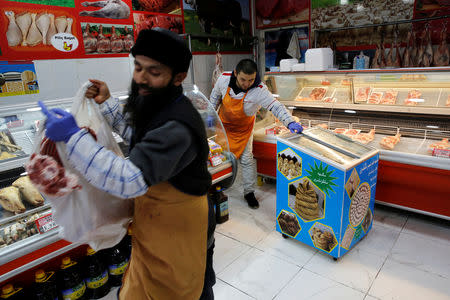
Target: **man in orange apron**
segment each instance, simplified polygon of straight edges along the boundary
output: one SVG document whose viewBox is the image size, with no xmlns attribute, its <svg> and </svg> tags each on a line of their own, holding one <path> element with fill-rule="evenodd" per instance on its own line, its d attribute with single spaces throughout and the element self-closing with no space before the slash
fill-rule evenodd
<svg viewBox="0 0 450 300">
<path fill-rule="evenodd" d="M 125 274 L 119 296 L 121 300 L 168 300 L 181 299 L 186 300 L 213 299 L 212 286 L 216 282 L 212 266 L 213 230 L 208 226 L 212 210 L 208 208 L 207 192 L 211 184 L 211 178 L 206 165 L 209 151 L 203 120 L 188 98 L 184 96 L 181 84 L 186 76 L 192 56 L 183 39 L 168 30 L 156 28 L 141 31 L 131 52 L 136 59 L 131 92 L 124 109 L 116 98 L 112 98 L 105 82 L 91 79 L 93 85 L 86 93 L 86 97 L 94 99 L 98 103 L 106 120 L 130 145 L 129 160 L 125 159 L 101 147 L 87 131 L 79 128 L 71 114 L 59 109 L 48 110 L 42 104 L 43 112 L 47 115 L 46 134 L 51 140 L 66 142 L 68 162 L 95 187 L 122 198 L 134 198 L 132 252 L 129 266 Z"/>
<path fill-rule="evenodd" d="M 260 206 L 254 194 L 256 178 L 256 168 L 252 153 L 253 137 L 253 130 L 256 114 L 261 107 L 265 108 L 270 111 L 293 132 L 301 133 L 303 129 L 299 123 L 295 122 L 292 116 L 284 106 L 274 98 L 260 78 L 257 72 L 257 66 L 255 62 L 249 59 L 245 59 L 240 61 L 233 72 L 226 72 L 221 75 L 217 81 L 211 93 L 210 101 L 215 108 L 219 108 L 219 116 L 227 133 L 230 149 L 240 161 L 242 168 L 242 172 L 244 192 L 244 197 L 250 207 L 255 209 Z"/>
</svg>

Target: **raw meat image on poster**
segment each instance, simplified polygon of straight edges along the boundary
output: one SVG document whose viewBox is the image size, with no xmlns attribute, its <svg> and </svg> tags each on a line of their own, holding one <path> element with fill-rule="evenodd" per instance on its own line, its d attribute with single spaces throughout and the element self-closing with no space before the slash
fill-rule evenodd
<svg viewBox="0 0 450 300">
<path fill-rule="evenodd" d="M 85 23 L 81 23 L 81 26 L 83 34 L 83 40 L 85 52 L 87 54 L 113 54 L 128 53 L 134 44 L 134 35 L 132 25 L 117 25 L 107 24 Z"/>
<path fill-rule="evenodd" d="M 325 213 L 325 195 L 315 184 L 311 182 L 309 178 L 305 177 L 297 181 L 292 182 L 289 186 L 288 206 L 305 222 L 307 222 L 323 218 Z"/>
<path fill-rule="evenodd" d="M 330 252 L 338 245 L 336 237 L 332 228 L 326 225 L 319 223 L 315 223 L 311 228 L 309 231 L 310 236 L 315 246 L 316 247 L 327 252 Z"/>
<path fill-rule="evenodd" d="M 74 22 L 74 17 L 66 12 L 60 9 L 22 8 L 7 8 L 4 12 L 5 21 L 3 26 L 9 48 L 21 55 L 27 55 L 27 59 L 40 57 L 42 55 L 48 55 L 57 49 L 52 44 L 52 37 L 57 34 L 64 34 L 72 40 L 76 40 L 77 31 Z"/>
<path fill-rule="evenodd" d="M 80 3 L 85 9 L 79 13 L 80 16 L 84 16 L 101 18 L 114 19 L 128 19 L 130 16 L 130 12 L 131 10 L 129 4 L 122 0 L 102 0 L 98 1 L 85 1 Z"/>
<path fill-rule="evenodd" d="M 139 13 L 135 13 L 133 14 L 136 33 L 137 35 L 141 30 L 146 29 L 150 29 L 154 27 L 159 27 L 163 28 L 168 29 L 178 34 L 182 34 L 183 30 L 182 17 L 180 16 L 153 15 Z"/>
<path fill-rule="evenodd" d="M 301 227 L 295 214 L 284 210 L 282 210 L 277 219 L 277 220 L 282 232 L 286 234 L 295 238 L 300 231 Z"/>
<path fill-rule="evenodd" d="M 138 11 L 144 11 L 162 13 L 172 14 L 176 14 L 181 15 L 180 0 L 132 0 L 133 10 Z"/>
<path fill-rule="evenodd" d="M 64 7 L 75 7 L 75 5 L 74 0 L 7 0 L 13 2 L 27 3 L 43 5 L 59 6 Z"/>
<path fill-rule="evenodd" d="M 309 1 L 305 0 L 255 0 L 256 16 L 256 27 L 261 28 L 271 26 L 278 26 L 284 24 L 296 23 L 303 22 L 307 22 L 309 19 Z"/>
</svg>

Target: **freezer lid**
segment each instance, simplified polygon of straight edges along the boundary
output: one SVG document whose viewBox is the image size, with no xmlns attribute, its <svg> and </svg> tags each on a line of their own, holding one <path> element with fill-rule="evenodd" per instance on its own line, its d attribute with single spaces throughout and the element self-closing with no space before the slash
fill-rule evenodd
<svg viewBox="0 0 450 300">
<path fill-rule="evenodd" d="M 339 134 L 333 132 L 319 127 L 315 127 L 305 130 L 305 132 L 307 135 L 322 141 L 329 145 L 333 148 L 338 148 L 350 153 L 359 158 L 365 157 L 373 153 L 375 149 L 369 146 L 364 145 L 358 142 L 354 141 L 346 136 Z"/>
<path fill-rule="evenodd" d="M 359 159 L 353 158 L 343 153 L 337 151 L 322 144 L 312 140 L 303 135 L 296 135 L 298 134 L 292 136 L 286 137 L 284 139 L 293 144 L 297 145 L 301 148 L 303 148 L 308 151 L 314 153 L 342 166 L 346 166 L 353 163 Z M 282 141 L 283 138 L 279 139 Z"/>
<path fill-rule="evenodd" d="M 373 148 L 351 140 L 345 136 L 337 134 L 331 131 L 317 127 L 304 130 L 304 134 L 298 135 L 284 136 L 282 139 L 286 140 L 303 148 L 318 154 L 331 160 L 343 166 L 353 165 L 360 160 L 372 155 L 378 151 Z"/>
</svg>

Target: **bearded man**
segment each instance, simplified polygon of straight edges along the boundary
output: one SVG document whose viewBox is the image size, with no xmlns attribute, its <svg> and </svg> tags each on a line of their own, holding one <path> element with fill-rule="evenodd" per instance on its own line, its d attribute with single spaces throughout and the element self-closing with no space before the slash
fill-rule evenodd
<svg viewBox="0 0 450 300">
<path fill-rule="evenodd" d="M 211 177 L 207 169 L 208 147 L 205 129 L 202 119 L 187 97 L 183 95 L 182 82 L 186 77 L 192 55 L 184 41 L 172 32 L 159 28 L 141 31 L 131 52 L 136 59 L 130 96 L 124 108 L 119 103 L 118 99 L 112 98 L 105 82 L 91 79 L 93 85 L 86 91 L 86 97 L 94 99 L 100 106 L 103 114 L 114 130 L 130 143 L 129 160 L 124 159 L 98 145 L 87 131 L 78 127 L 72 115 L 62 110 L 49 110 L 42 104 L 42 110 L 47 117 L 46 126 L 46 136 L 54 141 L 63 141 L 67 143 L 67 153 L 69 162 L 95 186 L 121 198 L 133 198 L 135 207 L 132 226 L 132 253 L 129 267 L 125 274 L 119 295 L 119 299 L 213 299 L 212 285 L 216 282 L 212 265 L 212 257 L 214 224 L 207 222 L 214 219 L 206 194 L 211 185 Z"/>
</svg>

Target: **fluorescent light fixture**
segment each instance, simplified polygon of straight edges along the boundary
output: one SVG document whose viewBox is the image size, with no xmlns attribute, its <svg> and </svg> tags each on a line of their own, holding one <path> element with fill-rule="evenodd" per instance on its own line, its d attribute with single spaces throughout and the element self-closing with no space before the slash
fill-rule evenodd
<svg viewBox="0 0 450 300">
<path fill-rule="evenodd" d="M 423 99 L 408 99 L 408 101 L 417 102 L 417 103 L 421 102 L 425 102 L 425 100 Z"/>
<path fill-rule="evenodd" d="M 42 109 L 40 107 L 37 107 L 33 108 L 29 108 L 25 110 L 27 111 L 31 111 L 29 112 L 35 111 L 39 111 Z"/>
<path fill-rule="evenodd" d="M 344 111 L 345 113 L 356 114 L 356 111 L 352 110 L 346 110 Z"/>
<path fill-rule="evenodd" d="M 425 126 L 428 128 L 434 129 L 438 129 L 439 127 L 440 126 L 430 125 Z"/>
<path fill-rule="evenodd" d="M 287 107 L 288 109 L 293 110 L 297 107 L 294 106 L 291 106 Z"/>
<path fill-rule="evenodd" d="M 127 95 L 123 95 L 125 96 L 119 96 L 118 99 L 120 100 L 124 100 L 128 98 L 130 96 Z"/>
</svg>

